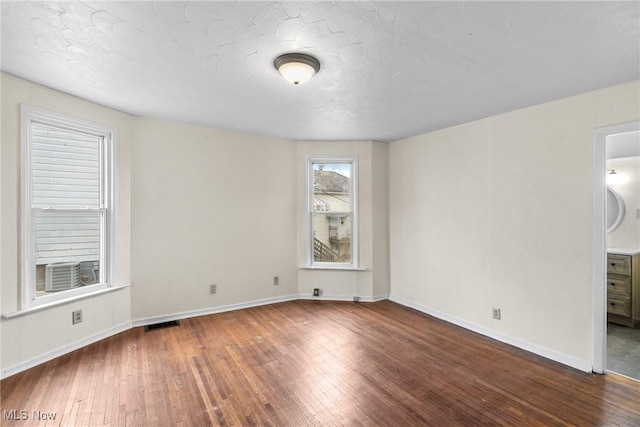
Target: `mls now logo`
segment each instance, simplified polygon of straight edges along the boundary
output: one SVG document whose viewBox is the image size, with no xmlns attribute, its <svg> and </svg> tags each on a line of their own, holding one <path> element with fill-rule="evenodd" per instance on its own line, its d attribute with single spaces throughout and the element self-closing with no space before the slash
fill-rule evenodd
<svg viewBox="0 0 640 427">
<path fill-rule="evenodd" d="M 27 420 L 28 418 L 28 411 L 24 410 L 5 410 L 3 411 L 4 419 L 7 420 Z"/>
<path fill-rule="evenodd" d="M 26 410 L 17 410 L 3 410 L 3 416 L 4 420 L 29 420 L 29 412 Z M 36 410 L 31 413 L 32 419 L 41 421 L 44 420 L 55 420 L 57 413 L 49 413 Z"/>
</svg>

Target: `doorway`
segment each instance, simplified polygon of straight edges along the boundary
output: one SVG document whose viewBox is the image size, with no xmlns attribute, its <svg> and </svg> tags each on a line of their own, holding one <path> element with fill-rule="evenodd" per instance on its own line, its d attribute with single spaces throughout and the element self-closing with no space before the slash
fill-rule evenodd
<svg viewBox="0 0 640 427">
<path fill-rule="evenodd" d="M 594 133 L 594 174 L 593 178 L 594 212 L 594 248 L 593 252 L 594 302 L 594 372 L 602 373 L 613 371 L 640 380 L 640 326 L 636 323 L 640 314 L 640 297 L 634 294 L 640 292 L 640 278 L 633 276 L 640 273 L 640 121 L 596 129 Z M 617 263 L 622 263 L 619 271 Z"/>
</svg>

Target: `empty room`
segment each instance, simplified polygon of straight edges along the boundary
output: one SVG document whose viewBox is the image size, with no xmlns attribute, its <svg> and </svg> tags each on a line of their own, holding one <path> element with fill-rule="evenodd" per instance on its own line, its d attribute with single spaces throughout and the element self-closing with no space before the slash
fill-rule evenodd
<svg viewBox="0 0 640 427">
<path fill-rule="evenodd" d="M 0 290 L 0 424 L 8 426 L 471 426 L 475 425 L 640 426 L 640 1 L 499 2 L 363 1 L 345 2 L 1 1 Z"/>
</svg>

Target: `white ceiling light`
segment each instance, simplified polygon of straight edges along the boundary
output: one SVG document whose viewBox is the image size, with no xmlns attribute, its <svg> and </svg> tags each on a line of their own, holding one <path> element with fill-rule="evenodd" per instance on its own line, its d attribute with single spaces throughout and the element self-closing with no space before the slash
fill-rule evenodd
<svg viewBox="0 0 640 427">
<path fill-rule="evenodd" d="M 299 53 L 290 53 L 279 56 L 274 62 L 274 66 L 284 78 L 295 85 L 303 83 L 310 79 L 314 74 L 318 72 L 320 68 L 320 64 L 318 60 L 310 55 Z"/>
<path fill-rule="evenodd" d="M 625 184 L 629 181 L 629 177 L 626 174 L 622 173 L 618 173 L 614 170 L 610 168 L 609 173 L 607 176 L 607 184 L 614 185 L 618 185 Z"/>
</svg>

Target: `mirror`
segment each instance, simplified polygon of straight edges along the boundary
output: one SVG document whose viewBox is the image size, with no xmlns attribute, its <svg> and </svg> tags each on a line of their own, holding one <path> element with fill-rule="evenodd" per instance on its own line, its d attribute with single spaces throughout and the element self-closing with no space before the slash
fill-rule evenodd
<svg viewBox="0 0 640 427">
<path fill-rule="evenodd" d="M 606 206 L 607 234 L 611 233 L 617 229 L 621 224 L 625 215 L 625 205 L 624 200 L 620 192 L 611 186 L 607 186 L 606 199 Z"/>
</svg>

